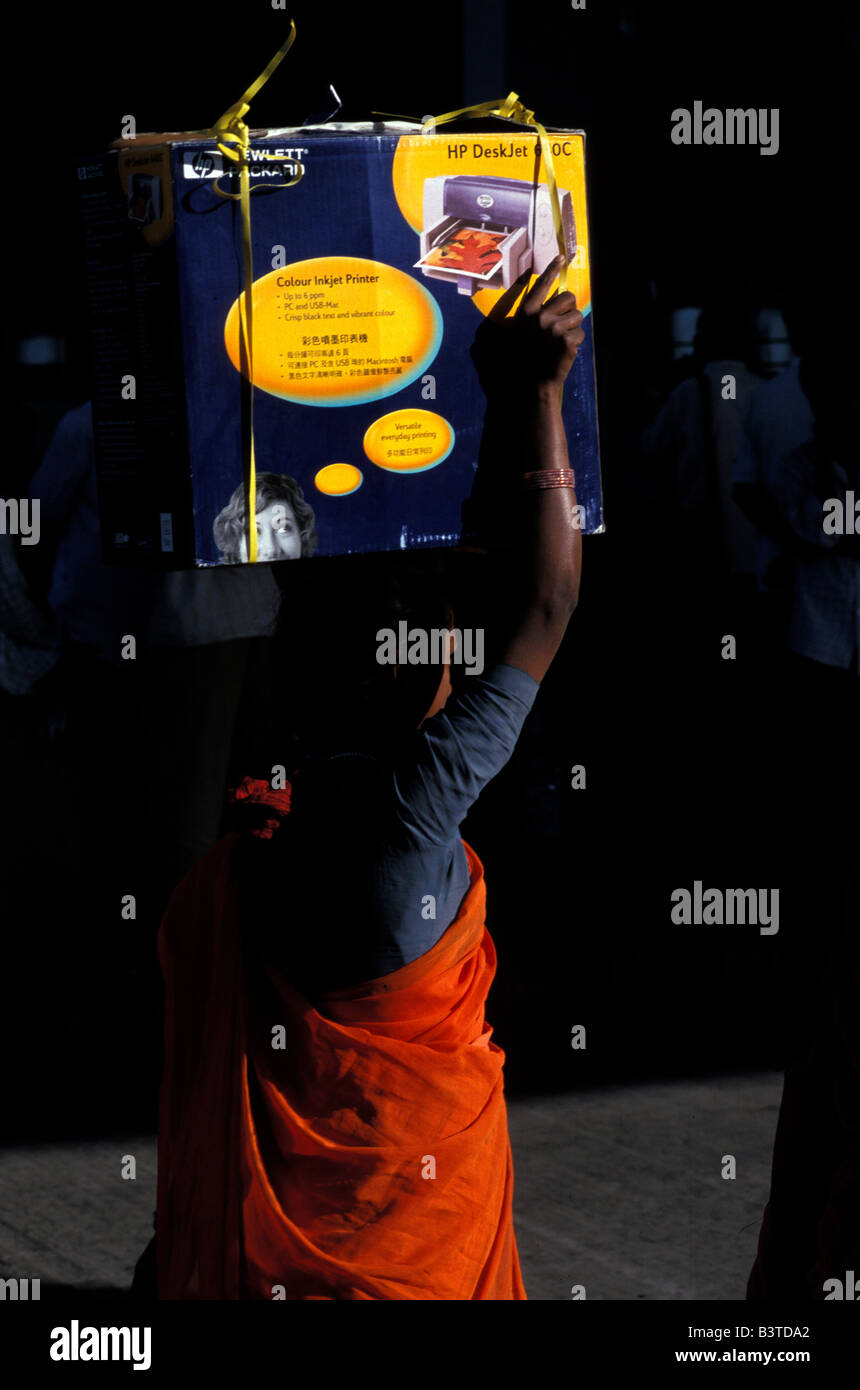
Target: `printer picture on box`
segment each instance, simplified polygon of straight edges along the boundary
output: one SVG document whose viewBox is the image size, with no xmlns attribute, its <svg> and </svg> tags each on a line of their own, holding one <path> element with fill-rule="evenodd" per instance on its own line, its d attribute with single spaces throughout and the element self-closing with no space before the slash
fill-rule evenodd
<svg viewBox="0 0 860 1390">
<path fill-rule="evenodd" d="M 558 252 L 549 185 L 497 177 L 457 175 L 444 175 L 425 180 L 423 194 L 424 219 L 420 239 L 420 259 L 414 264 L 425 276 L 455 282 L 460 294 L 473 295 L 478 288 L 509 289 L 524 272 L 542 273 Z M 558 189 L 566 256 L 572 262 L 576 253 L 576 232 L 570 191 Z"/>
</svg>

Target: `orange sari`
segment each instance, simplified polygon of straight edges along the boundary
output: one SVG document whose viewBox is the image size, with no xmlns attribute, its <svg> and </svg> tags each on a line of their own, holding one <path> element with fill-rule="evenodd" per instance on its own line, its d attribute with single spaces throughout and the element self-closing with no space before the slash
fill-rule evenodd
<svg viewBox="0 0 860 1390">
<path fill-rule="evenodd" d="M 497 963 L 486 922 L 483 865 L 466 845 L 472 883 L 457 917 L 431 950 L 389 976 L 329 993 L 313 1006 L 241 941 L 237 891 L 229 870 L 236 833 L 226 836 L 192 868 L 169 902 L 157 944 L 166 986 L 165 1057 L 159 1116 L 157 1239 L 158 1283 L 160 1299 L 525 1300 L 512 1221 L 513 1170 L 503 1089 L 503 1051 L 493 1043 L 483 1009 Z"/>
</svg>

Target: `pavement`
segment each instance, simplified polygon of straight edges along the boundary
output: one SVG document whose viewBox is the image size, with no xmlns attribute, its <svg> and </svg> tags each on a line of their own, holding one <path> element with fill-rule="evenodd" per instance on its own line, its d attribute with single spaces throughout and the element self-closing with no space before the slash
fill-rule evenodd
<svg viewBox="0 0 860 1390">
<path fill-rule="evenodd" d="M 783 1076 L 771 1072 L 599 1088 L 508 1100 L 509 1122 L 515 1167 L 515 1227 L 526 1289 L 530 1300 L 568 1300 L 576 1287 L 595 1300 L 742 1300 L 755 1253 L 762 1210 L 768 1194 L 771 1157 Z M 0 1148 L 0 1278 L 40 1278 L 43 1298 L 71 1292 L 99 1299 L 128 1291 L 135 1262 L 151 1237 L 156 1185 L 156 1142 L 154 1135 Z M 726 1154 L 735 1158 L 736 1178 L 722 1177 Z"/>
<path fill-rule="evenodd" d="M 781 1072 L 745 1077 L 722 1077 L 600 1089 L 516 1101 L 508 1107 L 515 1169 L 515 1226 L 527 1295 L 534 1300 L 567 1300 L 580 1285 L 587 1300 L 742 1300 L 755 1256 L 763 1208 L 769 1193 L 772 1148 L 782 1090 Z M 736 1178 L 722 1177 L 725 1155 L 734 1155 Z"/>
</svg>

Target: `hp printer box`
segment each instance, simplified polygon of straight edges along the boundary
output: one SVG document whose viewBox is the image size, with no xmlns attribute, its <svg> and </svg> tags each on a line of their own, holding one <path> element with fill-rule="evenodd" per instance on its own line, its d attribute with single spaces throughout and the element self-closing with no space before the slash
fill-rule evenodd
<svg viewBox="0 0 860 1390">
<path fill-rule="evenodd" d="M 548 184 L 536 134 L 514 129 L 485 134 L 419 133 L 415 126 L 397 123 L 253 132 L 251 143 L 254 427 L 258 561 L 451 545 L 459 538 L 461 505 L 471 490 L 486 405 L 468 352 L 481 318 L 526 270 L 538 275 L 558 251 Z M 244 288 L 241 208 L 235 169 L 210 138 L 164 135 L 119 142 L 100 157 L 77 161 L 86 241 L 93 349 L 95 438 L 104 552 L 109 561 L 183 567 L 246 563 L 244 357 L 240 346 L 239 301 Z M 585 532 L 603 530 L 592 333 L 583 133 L 551 133 L 551 143 L 569 266 L 568 283 L 585 315 L 585 339 L 565 387 L 563 406 Z"/>
</svg>

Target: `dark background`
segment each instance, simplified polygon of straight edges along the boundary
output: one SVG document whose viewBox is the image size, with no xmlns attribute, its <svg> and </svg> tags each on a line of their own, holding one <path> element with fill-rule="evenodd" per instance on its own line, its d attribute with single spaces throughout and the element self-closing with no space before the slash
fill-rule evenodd
<svg viewBox="0 0 860 1390">
<path fill-rule="evenodd" d="M 669 310 L 747 280 L 771 303 L 784 291 L 811 295 L 834 219 L 854 200 L 854 177 L 850 160 L 851 100 L 860 55 L 856 24 L 846 7 L 825 2 L 794 12 L 783 4 L 731 0 L 694 8 L 677 0 L 632 4 L 600 3 L 576 12 L 560 0 L 545 5 L 536 20 L 516 3 L 447 3 L 441 22 L 387 1 L 341 13 L 313 3 L 296 6 L 297 44 L 252 106 L 252 125 L 284 124 L 330 110 L 329 81 L 343 100 L 342 118 L 366 119 L 374 109 L 417 117 L 516 91 L 544 123 L 587 130 L 595 292 L 600 311 L 601 393 L 608 496 L 623 478 L 621 421 L 636 429 L 639 403 L 660 384 L 666 358 L 654 349 Z M 21 121 L 15 150 L 14 221 L 18 239 L 3 328 L 11 366 L 21 335 L 59 332 L 67 343 L 68 370 L 54 390 L 85 398 L 85 317 L 74 179 L 66 153 L 96 151 L 118 135 L 124 114 L 134 114 L 138 131 L 204 128 L 213 122 L 265 65 L 289 29 L 286 13 L 254 0 L 238 25 L 217 9 L 155 1 L 118 19 L 114 7 L 102 2 L 88 5 L 84 16 L 62 5 L 40 6 L 37 22 L 26 17 L 12 47 L 12 106 Z M 755 147 L 676 147 L 669 139 L 671 110 L 699 99 L 707 106 L 780 108 L 779 154 L 762 156 Z M 39 452 L 45 429 L 29 444 Z"/>
<path fill-rule="evenodd" d="M 849 151 L 859 44 L 841 5 L 601 3 L 580 11 L 554 0 L 544 5 L 447 3 L 442 7 L 296 5 L 297 44 L 252 107 L 252 125 L 284 125 L 327 110 L 329 81 L 343 98 L 342 120 L 380 111 L 419 117 L 516 91 L 545 123 L 587 130 L 595 333 L 607 534 L 586 539 L 581 604 L 513 762 L 485 793 L 464 832 L 487 866 L 491 926 L 501 959 L 489 1013 L 508 1056 L 508 1086 L 513 1094 L 626 1078 L 777 1066 L 804 1046 L 815 1023 L 814 982 L 826 959 L 828 938 L 849 911 L 840 851 L 850 822 L 836 805 L 819 800 L 809 773 L 839 733 L 809 721 L 778 666 L 743 645 L 738 662 L 720 660 L 723 613 L 706 577 L 688 575 L 639 457 L 638 436 L 675 378 L 668 322 L 673 307 L 701 304 L 744 285 L 763 306 L 815 295 L 818 273 L 854 190 L 856 159 Z M 4 464 L 3 495 L 21 495 L 63 410 L 88 398 L 86 318 L 71 155 L 100 149 L 133 113 L 139 131 L 208 127 L 263 67 L 288 31 L 286 15 L 257 0 L 234 12 L 160 1 L 120 10 L 99 0 L 85 9 L 46 5 L 24 18 L 10 51 L 17 132 L 7 151 L 6 215 L 17 236 L 8 257 L 4 339 L 17 443 Z M 50 755 L 35 717 L 4 695 L 7 792 L 5 1050 L 12 1096 L 5 1112 L 17 1137 L 154 1126 L 159 1028 L 152 922 L 117 922 L 117 896 L 127 890 L 97 820 L 75 835 L 75 796 L 57 796 Z M 680 928 L 669 925 L 669 894 L 699 877 L 707 886 L 780 888 L 781 932 L 761 938 L 754 928 Z M 671 110 L 703 104 L 780 109 L 778 155 L 743 147 L 676 147 L 669 139 Z M 115 730 L 116 761 L 91 768 L 106 818 L 134 832 L 141 731 L 128 723 Z M 63 340 L 64 363 L 24 367 L 19 342 L 39 334 Z M 569 1049 L 571 1027 L 588 1026 L 587 1052 Z M 587 790 L 569 790 L 572 764 L 586 765 Z"/>
</svg>

